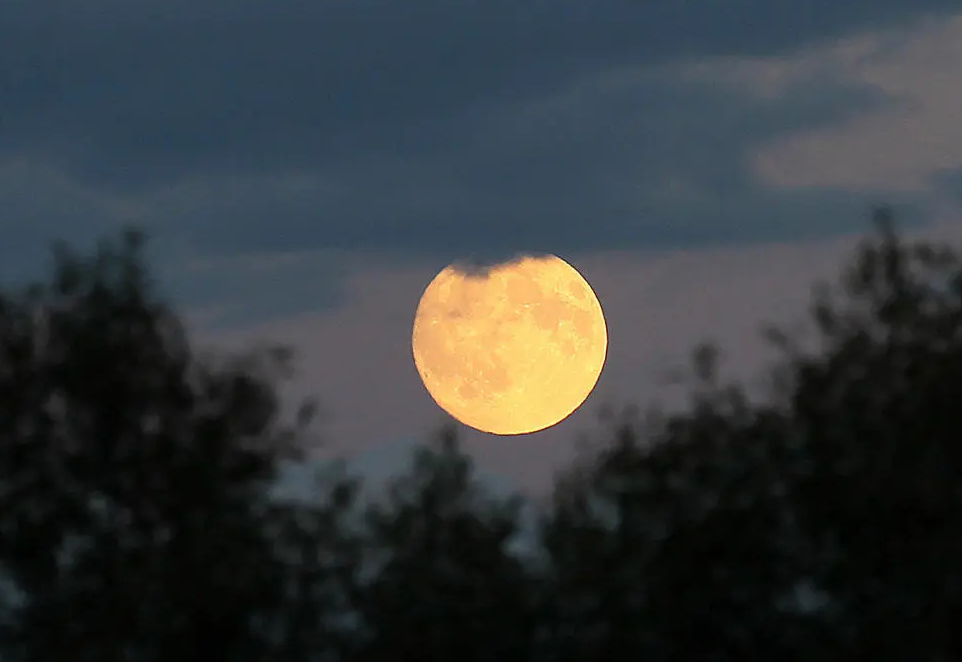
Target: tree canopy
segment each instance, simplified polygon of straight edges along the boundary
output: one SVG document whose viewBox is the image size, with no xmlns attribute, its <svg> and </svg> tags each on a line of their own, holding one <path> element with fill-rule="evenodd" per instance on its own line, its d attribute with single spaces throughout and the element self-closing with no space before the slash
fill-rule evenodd
<svg viewBox="0 0 962 662">
<path fill-rule="evenodd" d="M 5 660 L 178 660 L 193 654 L 224 660 L 494 661 L 581 662 L 633 660 L 962 660 L 962 406 L 962 269 L 951 247 L 903 241 L 886 209 L 875 213 L 876 229 L 853 256 L 837 287 L 817 287 L 810 312 L 819 343 L 811 350 L 775 327 L 766 334 L 782 353 L 773 370 L 781 387 L 763 401 L 749 399 L 741 386 L 718 379 L 719 350 L 709 345 L 694 351 L 690 404 L 679 411 L 622 415 L 595 431 L 593 450 L 558 477 L 551 502 L 539 511 L 537 554 L 521 557 L 510 546 L 522 529 L 521 498 L 500 498 L 483 490 L 452 428 L 438 432 L 374 504 L 357 500 L 360 481 L 342 472 L 328 472 L 314 500 L 277 499 L 270 494 L 281 462 L 304 459 L 310 407 L 293 424 L 283 420 L 277 385 L 290 374 L 290 352 L 274 347 L 234 356 L 200 356 L 172 310 L 158 297 L 141 256 L 142 237 L 133 232 L 85 257 L 60 247 L 49 281 L 26 289 L 0 291 L 0 656 Z"/>
</svg>

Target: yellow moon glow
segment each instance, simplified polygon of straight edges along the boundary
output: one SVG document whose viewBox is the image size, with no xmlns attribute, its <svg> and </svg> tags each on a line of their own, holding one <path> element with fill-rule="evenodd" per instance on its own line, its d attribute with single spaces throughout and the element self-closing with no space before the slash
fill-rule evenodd
<svg viewBox="0 0 962 662">
<path fill-rule="evenodd" d="M 439 406 L 463 424 L 492 434 L 507 435 L 530 433 L 555 425 L 581 406 L 595 386 L 605 363 L 607 350 L 607 329 L 601 305 L 592 289 L 578 271 L 557 256 L 527 257 L 493 267 L 482 274 L 465 273 L 452 265 L 441 271 L 424 291 L 415 316 L 412 344 L 415 365 L 427 390 Z"/>
</svg>

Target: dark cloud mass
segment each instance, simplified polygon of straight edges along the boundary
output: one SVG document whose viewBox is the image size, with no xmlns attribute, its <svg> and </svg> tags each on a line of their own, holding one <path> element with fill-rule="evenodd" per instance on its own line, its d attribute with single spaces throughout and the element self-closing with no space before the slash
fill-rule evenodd
<svg viewBox="0 0 962 662">
<path fill-rule="evenodd" d="M 781 133 L 848 117 L 885 102 L 874 89 L 833 88 L 824 81 L 818 89 L 804 87 L 767 104 L 742 99 L 710 84 L 695 90 L 654 74 L 642 82 L 592 83 L 554 102 L 523 108 L 511 106 L 465 128 L 460 140 L 432 154 L 413 153 L 403 162 L 369 160 L 347 165 L 331 176 L 344 184 L 327 197 L 307 189 L 298 197 L 285 192 L 283 201 L 259 191 L 255 200 L 231 204 L 232 231 L 225 237 L 217 225 L 196 226 L 192 235 L 199 244 L 223 251 L 291 250 L 301 241 L 349 249 L 359 245 L 471 257 L 482 262 L 497 261 L 518 252 L 566 252 L 629 246 L 661 249 L 694 243 L 737 243 L 848 232 L 863 227 L 866 208 L 883 198 L 908 203 L 881 191 L 843 192 L 815 190 L 776 194 L 757 183 L 742 159 L 746 151 Z M 265 228 L 263 221 L 275 203 L 286 211 L 285 224 Z M 205 215 L 224 217 L 224 206 Z"/>
<path fill-rule="evenodd" d="M 776 3 L 754 0 L 680 2 L 665 0 L 637 5 L 606 0 L 588 3 L 572 0 L 457 2 L 426 1 L 218 2 L 146 2 L 130 4 L 100 2 L 18 3 L 8 5 L 0 22 L 0 144 L 7 149 L 40 149 L 65 159 L 77 176 L 120 187 L 143 185 L 206 169 L 253 171 L 330 163 L 360 152 L 426 151 L 443 143 L 447 120 L 480 105 L 538 95 L 585 71 L 624 64 L 652 63 L 683 55 L 774 53 L 857 27 L 888 23 L 921 13 L 956 6 L 949 0 L 922 3 L 816 0 L 804 3 Z"/>
<path fill-rule="evenodd" d="M 782 54 L 858 30 L 906 24 L 913 19 L 957 8 L 957 0 L 810 0 L 801 4 L 753 0 L 624 3 L 616 0 L 354 1 L 154 0 L 132 3 L 116 0 L 6 1 L 0 9 L 0 112 L 0 223 L 8 242 L 0 247 L 0 274 L 26 271 L 47 239 L 90 237 L 132 220 L 147 226 L 169 250 L 225 255 L 334 249 L 392 251 L 492 261 L 514 254 L 632 247 L 644 249 L 820 236 L 862 228 L 865 208 L 883 198 L 904 204 L 918 219 L 925 216 L 923 200 L 882 191 L 770 190 L 757 181 L 745 161 L 748 151 L 781 134 L 834 121 L 892 102 L 873 88 L 857 88 L 825 72 L 770 102 L 745 98 L 720 84 L 675 80 L 656 66 L 681 57 Z M 176 288 L 213 297 L 227 286 L 213 281 L 194 286 L 175 272 Z M 307 298 L 311 279 L 295 270 L 283 277 Z M 337 301 L 333 286 L 323 301 Z"/>
<path fill-rule="evenodd" d="M 947 169 L 940 172 L 935 178 L 938 189 L 954 200 L 962 204 L 962 166 Z"/>
</svg>

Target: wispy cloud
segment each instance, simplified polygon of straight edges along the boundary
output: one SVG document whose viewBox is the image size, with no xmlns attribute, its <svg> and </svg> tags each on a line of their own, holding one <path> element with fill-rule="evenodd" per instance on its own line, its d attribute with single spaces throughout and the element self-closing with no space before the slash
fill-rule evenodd
<svg viewBox="0 0 962 662">
<path fill-rule="evenodd" d="M 942 171 L 962 166 L 962 129 L 958 109 L 962 107 L 962 89 L 952 82 L 962 79 L 962 15 L 946 20 L 925 22 L 911 30 L 888 33 L 883 36 L 848 40 L 823 52 L 806 53 L 794 62 L 753 61 L 741 63 L 740 71 L 750 84 L 773 80 L 790 80 L 813 70 L 832 69 L 839 76 L 853 83 L 875 87 L 892 100 L 890 104 L 846 118 L 843 122 L 786 134 L 762 147 L 754 155 L 755 170 L 765 181 L 784 188 L 823 187 L 931 192 L 938 184 L 933 177 Z"/>
</svg>

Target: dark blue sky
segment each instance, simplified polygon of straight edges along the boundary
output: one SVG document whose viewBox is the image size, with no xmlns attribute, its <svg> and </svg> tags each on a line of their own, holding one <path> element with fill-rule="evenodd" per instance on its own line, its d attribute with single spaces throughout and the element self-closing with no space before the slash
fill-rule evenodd
<svg viewBox="0 0 962 662">
<path fill-rule="evenodd" d="M 921 227 L 956 213 L 962 191 L 962 133 L 958 119 L 962 62 L 962 18 L 957 0 L 812 0 L 790 3 L 755 0 L 658 0 L 630 3 L 607 0 L 405 0 L 231 0 L 4 0 L 0 16 L 0 279 L 38 275 L 50 239 L 62 238 L 83 247 L 131 222 L 150 231 L 152 261 L 163 288 L 203 327 L 224 334 L 271 322 L 309 339 L 297 315 L 329 315 L 328 328 L 355 322 L 404 330 L 423 279 L 457 258 L 494 259 L 520 251 L 551 252 L 604 265 L 598 256 L 614 250 L 636 257 L 638 270 L 681 251 L 750 250 L 754 246 L 826 241 L 865 230 L 871 204 L 895 203 L 904 225 Z M 370 313 L 394 297 L 402 306 L 389 323 Z M 628 291 L 645 289 L 599 269 L 597 277 Z M 659 284 L 667 307 L 684 274 L 669 270 L 677 282 Z M 642 338 L 644 328 L 621 331 Z"/>
<path fill-rule="evenodd" d="M 330 248 L 451 254 L 622 247 L 654 248 L 820 235 L 855 227 L 860 203 L 886 192 L 772 191 L 756 181 L 743 162 L 746 152 L 781 135 L 831 123 L 894 101 L 883 90 L 818 71 L 777 98 L 761 102 L 709 81 L 686 85 L 668 65 L 685 58 L 778 57 L 860 31 L 897 27 L 957 7 L 951 0 L 814 0 L 799 4 L 755 0 L 629 3 L 606 1 L 545 0 L 468 2 L 359 0 L 212 2 L 208 0 L 14 2 L 0 10 L 0 159 L 51 171 L 20 174 L 41 189 L 46 178 L 61 177 L 78 191 L 59 191 L 57 199 L 37 200 L 35 190 L 4 189 L 9 243 L 35 245 L 51 235 L 86 236 L 128 216 L 150 225 L 157 235 L 205 255 Z M 708 195 L 703 201 L 666 193 L 661 180 L 669 172 L 683 176 Z M 841 212 L 813 219 L 811 211 L 824 207 Z M 779 225 L 766 222 L 773 213 L 786 217 Z"/>
</svg>

